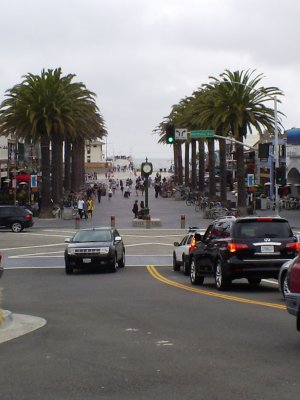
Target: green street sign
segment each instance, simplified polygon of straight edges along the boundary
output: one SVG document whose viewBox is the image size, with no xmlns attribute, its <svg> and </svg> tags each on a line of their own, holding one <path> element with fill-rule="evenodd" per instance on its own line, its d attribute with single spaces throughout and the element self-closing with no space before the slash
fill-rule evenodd
<svg viewBox="0 0 300 400">
<path fill-rule="evenodd" d="M 196 130 L 194 131 L 190 131 L 190 138 L 209 138 L 214 136 L 215 132 L 212 130 Z"/>
</svg>

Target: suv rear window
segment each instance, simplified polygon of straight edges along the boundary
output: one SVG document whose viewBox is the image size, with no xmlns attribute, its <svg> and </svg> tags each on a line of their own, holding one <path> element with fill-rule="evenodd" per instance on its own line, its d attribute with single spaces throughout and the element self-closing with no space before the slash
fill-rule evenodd
<svg viewBox="0 0 300 400">
<path fill-rule="evenodd" d="M 233 237 L 244 238 L 280 238 L 288 238 L 294 236 L 288 222 L 284 220 L 283 221 L 277 220 L 265 220 L 259 221 L 255 220 L 239 221 L 234 225 L 233 232 Z"/>
</svg>

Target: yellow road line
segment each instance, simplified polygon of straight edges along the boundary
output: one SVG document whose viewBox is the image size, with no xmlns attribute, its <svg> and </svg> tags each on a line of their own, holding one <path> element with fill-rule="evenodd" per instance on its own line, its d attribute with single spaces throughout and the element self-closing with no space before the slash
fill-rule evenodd
<svg viewBox="0 0 300 400">
<path fill-rule="evenodd" d="M 286 306 L 284 305 L 265 302 L 253 300 L 248 299 L 220 293 L 206 290 L 185 285 L 168 279 L 163 276 L 157 271 L 156 267 L 152 265 L 147 265 L 147 269 L 151 276 L 160 281 L 166 284 L 188 291 L 205 295 L 237 302 L 244 303 L 261 306 L 279 309 L 286 310 Z"/>
</svg>

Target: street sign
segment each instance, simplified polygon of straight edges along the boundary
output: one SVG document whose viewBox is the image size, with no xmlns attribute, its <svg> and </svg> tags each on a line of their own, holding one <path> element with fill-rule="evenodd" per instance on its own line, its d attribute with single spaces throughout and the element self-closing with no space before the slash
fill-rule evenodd
<svg viewBox="0 0 300 400">
<path fill-rule="evenodd" d="M 183 141 L 187 139 L 187 129 L 175 129 L 175 140 L 183 140 Z"/>
<path fill-rule="evenodd" d="M 32 175 L 30 176 L 31 180 L 31 188 L 36 188 L 37 186 L 37 175 Z"/>
<path fill-rule="evenodd" d="M 210 138 L 214 136 L 215 132 L 212 130 L 196 130 L 194 131 L 190 131 L 190 138 Z"/>
<path fill-rule="evenodd" d="M 254 186 L 255 184 L 254 178 L 254 174 L 247 174 L 247 186 Z"/>
</svg>

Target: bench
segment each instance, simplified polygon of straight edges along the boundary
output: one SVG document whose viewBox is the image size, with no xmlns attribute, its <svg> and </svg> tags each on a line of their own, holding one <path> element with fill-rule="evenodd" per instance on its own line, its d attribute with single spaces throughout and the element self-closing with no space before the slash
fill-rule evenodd
<svg viewBox="0 0 300 400">
<path fill-rule="evenodd" d="M 135 218 L 133 220 L 133 226 L 135 227 L 139 227 L 146 228 L 148 222 L 149 223 L 150 221 L 150 227 L 157 227 L 161 226 L 161 220 L 158 218 L 151 218 L 151 220 L 149 221 L 143 219 L 139 219 Z"/>
</svg>

